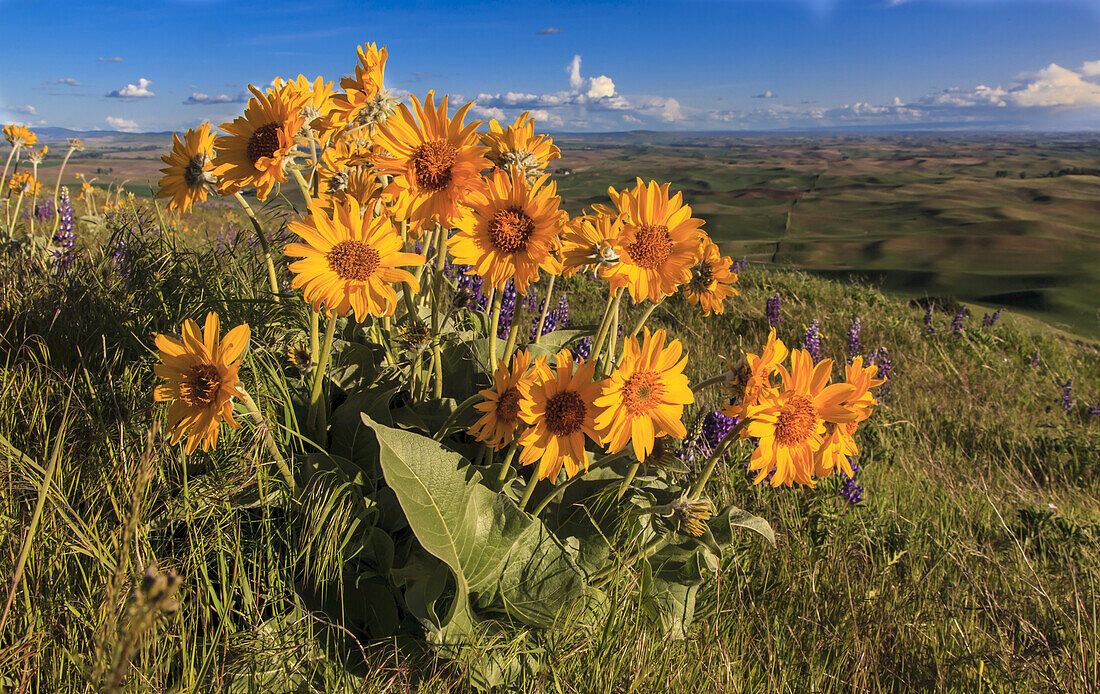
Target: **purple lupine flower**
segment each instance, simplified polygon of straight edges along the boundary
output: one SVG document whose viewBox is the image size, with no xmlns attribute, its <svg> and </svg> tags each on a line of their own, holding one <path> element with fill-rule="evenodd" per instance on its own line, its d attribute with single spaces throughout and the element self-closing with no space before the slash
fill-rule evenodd
<svg viewBox="0 0 1100 694">
<path fill-rule="evenodd" d="M 1040 367 L 1040 352 L 1037 348 L 1033 354 L 1031 358 L 1031 367 L 1037 371 Z"/>
<path fill-rule="evenodd" d="M 562 294 L 556 308 L 547 312 L 541 334 L 545 335 L 561 328 L 567 327 L 569 320 L 569 315 L 568 302 L 566 296 Z M 530 329 L 530 339 L 535 340 L 538 323 L 538 318 L 535 318 Z"/>
<path fill-rule="evenodd" d="M 507 339 L 512 323 L 515 318 L 517 301 L 518 294 L 512 280 L 508 280 L 502 294 L 501 308 L 497 335 L 498 339 Z"/>
<path fill-rule="evenodd" d="M 991 327 L 995 325 L 998 321 L 1000 317 L 1001 309 L 997 309 L 993 314 L 986 312 L 984 315 L 982 323 L 983 327 Z"/>
<path fill-rule="evenodd" d="M 1100 401 L 1098 401 L 1096 405 L 1089 408 L 1087 413 L 1095 417 L 1100 417 Z"/>
<path fill-rule="evenodd" d="M 572 351 L 573 355 L 578 359 L 583 360 L 587 360 L 591 354 L 592 342 L 592 337 L 588 336 L 581 339 L 574 347 Z"/>
<path fill-rule="evenodd" d="M 485 311 L 489 302 L 489 298 L 484 292 L 484 279 L 478 274 L 465 274 L 473 267 L 469 265 L 455 265 L 455 271 L 460 273 L 456 282 L 458 291 L 465 293 L 469 296 L 465 307 L 470 310 Z"/>
<path fill-rule="evenodd" d="M 719 411 L 713 411 L 708 413 L 704 419 L 699 439 L 703 452 L 707 455 L 713 453 L 725 438 L 740 422 L 739 418 L 726 416 Z"/>
<path fill-rule="evenodd" d="M 934 315 L 934 303 L 930 303 L 926 308 L 924 319 L 924 323 L 927 328 L 928 334 L 935 334 L 936 331 L 933 323 Z"/>
<path fill-rule="evenodd" d="M 36 218 L 41 221 L 47 221 L 52 220 L 54 213 L 52 199 L 46 198 L 42 203 L 35 203 L 33 213 Z"/>
<path fill-rule="evenodd" d="M 537 292 L 534 291 L 524 296 L 523 305 L 524 310 L 529 313 L 541 312 L 541 304 Z"/>
<path fill-rule="evenodd" d="M 780 313 L 780 307 L 781 299 L 778 292 L 767 299 L 766 306 L 766 314 L 769 327 L 774 327 L 782 321 Z"/>
<path fill-rule="evenodd" d="M 739 274 L 743 272 L 747 266 L 747 256 L 743 256 L 740 260 L 736 260 L 732 261 L 730 267 L 730 271 L 734 272 L 735 274 Z"/>
<path fill-rule="evenodd" d="M 887 381 L 879 388 L 879 399 L 884 400 L 888 395 L 890 388 L 890 377 L 891 363 L 887 347 L 879 347 L 870 353 L 867 360 L 868 364 L 875 364 L 878 368 L 877 377 Z"/>
<path fill-rule="evenodd" d="M 838 493 L 845 498 L 851 506 L 862 502 L 864 489 L 862 485 L 855 481 L 855 476 L 859 473 L 860 468 L 850 457 L 849 460 L 853 473 L 850 478 L 842 469 L 840 472 L 842 482 Z"/>
<path fill-rule="evenodd" d="M 1067 382 L 1061 385 L 1063 393 L 1059 401 L 1064 412 L 1068 412 L 1071 411 L 1075 403 L 1072 397 L 1073 380 L 1071 377 Z"/>
<path fill-rule="evenodd" d="M 67 187 L 60 190 L 58 207 L 59 217 L 59 224 L 57 232 L 53 236 L 52 241 L 58 247 L 53 252 L 53 263 L 58 272 L 65 272 L 71 264 L 74 256 L 75 239 L 73 210 Z"/>
<path fill-rule="evenodd" d="M 860 354 L 861 348 L 861 324 L 860 319 L 856 316 L 848 330 L 848 352 L 849 360 Z"/>
<path fill-rule="evenodd" d="M 962 331 L 963 323 L 966 313 L 965 307 L 960 307 L 954 315 L 950 328 L 950 334 L 957 334 Z"/>
<path fill-rule="evenodd" d="M 822 359 L 821 348 L 821 339 L 819 323 L 815 318 L 806 329 L 804 337 L 804 347 L 809 353 L 814 363 L 818 363 Z"/>
</svg>

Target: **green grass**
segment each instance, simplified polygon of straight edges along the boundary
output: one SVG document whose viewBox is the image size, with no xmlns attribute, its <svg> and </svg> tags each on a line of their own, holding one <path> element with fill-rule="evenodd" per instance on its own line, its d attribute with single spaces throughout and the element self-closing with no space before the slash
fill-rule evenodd
<svg viewBox="0 0 1100 694">
<path fill-rule="evenodd" d="M 703 617 L 683 642 L 668 642 L 642 619 L 625 585 L 607 622 L 593 631 L 570 626 L 555 634 L 485 635 L 467 659 L 493 644 L 529 655 L 536 666 L 513 689 L 539 692 L 1093 691 L 1100 675 L 1100 421 L 1084 409 L 1100 399 L 1100 358 L 1095 344 L 1009 311 L 994 328 L 982 328 L 977 306 L 960 335 L 948 334 L 949 315 L 936 314 L 936 335 L 926 334 L 922 313 L 864 284 L 831 281 L 793 270 L 754 266 L 744 273 L 726 314 L 705 319 L 679 298 L 669 299 L 649 320 L 683 340 L 691 354 L 689 373 L 694 381 L 722 370 L 718 355 L 759 347 L 766 334 L 764 299 L 777 292 L 784 298 L 780 337 L 797 344 L 808 321 L 820 319 L 828 355 L 842 359 L 848 323 L 861 317 L 864 348 L 888 347 L 893 364 L 889 395 L 861 431 L 863 504 L 848 507 L 831 477 L 812 489 L 753 488 L 736 458 L 708 491 L 718 503 L 734 503 L 771 521 L 780 536 L 777 549 L 745 532 L 701 598 Z M 289 452 L 303 384 L 281 364 L 282 349 L 305 326 L 305 309 L 296 297 L 275 305 L 265 293 L 265 271 L 247 240 L 223 250 L 198 237 L 125 233 L 116 225 L 113 238 L 86 239 L 85 259 L 64 279 L 48 278 L 11 248 L 0 255 L 0 360 L 0 472 L 0 601 L 7 598 L 19 552 L 28 545 L 28 559 L 0 637 L 0 691 L 96 692 L 116 672 L 125 690 L 135 692 L 288 691 L 466 692 L 472 668 L 435 659 L 410 638 L 372 643 L 368 631 L 346 633 L 326 625 L 295 590 L 303 579 L 300 513 L 263 501 L 279 482 L 251 428 L 227 432 L 215 453 L 186 457 L 156 432 L 164 410 L 152 402 L 152 336 L 216 309 L 227 327 L 247 320 L 254 332 L 242 379 L 276 428 L 281 444 Z M 181 607 L 141 634 L 134 625 L 146 607 L 130 598 L 136 577 L 153 562 L 182 576 Z M 576 324 L 592 323 L 604 300 L 592 285 L 578 280 L 566 283 Z M 1078 404 L 1068 415 L 1059 408 L 1060 384 L 1072 376 Z M 126 240 L 128 277 L 111 258 L 118 238 Z M 692 417 L 718 405 L 719 393 L 710 390 Z M 354 589 L 327 596 L 354 611 Z M 118 655 L 133 638 L 138 645 L 128 668 Z M 42 489 L 41 522 L 27 534 Z M 44 485 L 53 450 L 57 469 Z"/>
</svg>

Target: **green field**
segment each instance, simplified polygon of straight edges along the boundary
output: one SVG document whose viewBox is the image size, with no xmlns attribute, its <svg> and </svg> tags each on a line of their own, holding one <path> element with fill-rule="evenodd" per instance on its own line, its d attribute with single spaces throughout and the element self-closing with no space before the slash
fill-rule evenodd
<svg viewBox="0 0 1100 694">
<path fill-rule="evenodd" d="M 755 136 L 632 133 L 620 135 L 564 136 L 557 140 L 564 150 L 558 178 L 560 190 L 574 212 L 603 199 L 608 185 L 623 189 L 637 176 L 671 182 L 707 223 L 707 230 L 728 254 L 760 262 L 801 268 L 830 277 L 857 276 L 905 297 L 956 297 L 991 307 L 1010 307 L 1090 337 L 1100 337 L 1100 139 L 1091 135 L 1042 135 Z"/>
</svg>

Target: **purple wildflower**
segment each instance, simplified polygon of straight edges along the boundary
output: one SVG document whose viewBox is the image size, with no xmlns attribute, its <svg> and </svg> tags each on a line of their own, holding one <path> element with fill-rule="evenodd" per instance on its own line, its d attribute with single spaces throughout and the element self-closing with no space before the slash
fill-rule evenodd
<svg viewBox="0 0 1100 694">
<path fill-rule="evenodd" d="M 592 345 L 592 337 L 584 337 L 576 344 L 572 351 L 574 356 L 578 359 L 587 360 L 590 356 Z"/>
<path fill-rule="evenodd" d="M 889 392 L 890 388 L 890 377 L 891 363 L 887 347 L 880 347 L 869 353 L 867 361 L 870 364 L 875 364 L 878 368 L 877 377 L 887 381 L 880 387 L 879 394 L 879 400 L 885 399 Z"/>
<path fill-rule="evenodd" d="M 558 305 L 555 309 L 547 311 L 541 334 L 545 335 L 556 330 L 567 326 L 569 319 L 568 301 L 564 294 L 559 299 Z M 530 339 L 535 340 L 538 324 L 538 317 L 533 320 L 530 332 Z"/>
<path fill-rule="evenodd" d="M 855 505 L 859 503 L 863 500 L 864 487 L 855 481 L 855 476 L 859 473 L 860 469 L 858 465 L 849 458 L 853 473 L 850 478 L 843 470 L 840 471 L 841 481 L 839 492 L 851 505 Z"/>
<path fill-rule="evenodd" d="M 52 220 L 54 213 L 52 200 L 50 198 L 46 198 L 42 203 L 35 203 L 33 213 L 36 218 L 41 221 L 47 221 Z"/>
<path fill-rule="evenodd" d="M 1061 385 L 1063 393 L 1059 401 L 1064 412 L 1070 412 L 1074 406 L 1075 402 L 1072 397 L 1073 380 L 1071 377 L 1067 382 Z"/>
<path fill-rule="evenodd" d="M 713 453 L 725 438 L 739 423 L 739 418 L 726 416 L 719 411 L 712 411 L 705 416 L 699 438 L 699 442 L 707 455 Z"/>
<path fill-rule="evenodd" d="M 72 263 L 75 244 L 74 222 L 73 211 L 67 188 L 62 188 L 60 192 L 58 209 L 59 217 L 59 224 L 57 232 L 53 235 L 52 242 L 58 247 L 53 252 L 53 262 L 56 269 L 60 272 L 66 271 Z"/>
<path fill-rule="evenodd" d="M 504 289 L 502 295 L 501 308 L 497 335 L 498 339 L 507 339 L 512 323 L 516 316 L 517 300 L 518 295 L 512 280 L 509 280 Z"/>
<path fill-rule="evenodd" d="M 924 323 L 927 328 L 928 334 L 935 334 L 936 331 L 933 323 L 934 315 L 934 303 L 930 303 L 926 308 L 924 319 Z"/>
<path fill-rule="evenodd" d="M 1040 352 L 1037 348 L 1033 354 L 1031 358 L 1031 365 L 1033 369 L 1038 370 L 1040 367 Z"/>
<path fill-rule="evenodd" d="M 777 293 L 767 299 L 766 306 L 766 314 L 769 327 L 774 327 L 782 321 L 780 313 L 780 307 L 781 299 L 779 294 Z"/>
<path fill-rule="evenodd" d="M 966 308 L 960 307 L 954 315 L 950 328 L 950 334 L 957 334 L 962 331 L 963 323 L 966 313 Z"/>
<path fill-rule="evenodd" d="M 1098 401 L 1096 405 L 1088 409 L 1088 414 L 1094 417 L 1100 417 L 1100 401 Z"/>
<path fill-rule="evenodd" d="M 992 314 L 985 312 L 983 319 L 983 327 L 991 327 L 995 325 L 998 321 L 1000 317 L 1001 310 L 999 309 Z"/>
<path fill-rule="evenodd" d="M 821 339 L 819 322 L 815 319 L 810 324 L 807 328 L 804 337 L 804 347 L 809 353 L 814 363 L 818 363 L 822 359 L 821 348 Z"/>
<path fill-rule="evenodd" d="M 848 352 L 849 360 L 860 354 L 861 348 L 861 324 L 860 319 L 856 317 L 849 328 L 847 336 L 848 338 Z"/>
</svg>

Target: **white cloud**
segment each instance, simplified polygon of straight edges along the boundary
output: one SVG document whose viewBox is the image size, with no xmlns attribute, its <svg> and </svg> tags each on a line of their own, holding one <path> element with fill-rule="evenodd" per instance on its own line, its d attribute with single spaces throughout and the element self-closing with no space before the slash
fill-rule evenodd
<svg viewBox="0 0 1100 694">
<path fill-rule="evenodd" d="M 185 105 L 202 105 L 215 104 L 246 103 L 246 98 L 244 94 L 240 94 L 233 96 L 222 94 L 212 96 L 203 93 L 193 92 L 186 100 L 182 102 Z"/>
<path fill-rule="evenodd" d="M 98 62 L 121 63 L 124 61 L 121 57 L 100 57 L 96 59 Z"/>
<path fill-rule="evenodd" d="M 770 90 L 765 90 L 767 91 L 761 93 L 752 95 L 752 98 L 757 99 L 771 99 L 776 98 L 776 94 Z"/>
<path fill-rule="evenodd" d="M 123 118 L 119 118 L 108 116 L 106 119 L 107 124 L 114 130 L 125 132 L 134 132 L 138 131 L 139 127 L 135 121 Z"/>
<path fill-rule="evenodd" d="M 108 93 L 106 96 L 117 98 L 149 98 L 156 95 L 148 88 L 152 81 L 144 78 L 140 78 L 137 85 L 133 84 L 128 84 L 124 87 Z"/>
<path fill-rule="evenodd" d="M 538 35 L 552 35 L 562 33 L 562 29 L 551 27 L 534 32 Z"/>
<path fill-rule="evenodd" d="M 78 87 L 83 86 L 82 83 L 75 79 L 71 78 L 61 78 L 57 80 L 46 80 L 46 84 L 54 84 L 70 86 L 74 87 Z"/>
<path fill-rule="evenodd" d="M 1009 97 L 1016 105 L 1026 107 L 1079 107 L 1100 106 L 1100 83 L 1085 79 L 1088 71 L 1093 71 L 1096 61 L 1085 63 L 1080 73 L 1060 66 L 1054 63 L 1033 74 L 1027 74 L 1017 77 L 1022 86 L 1010 91 Z M 1098 75 L 1087 75 L 1093 77 Z"/>
<path fill-rule="evenodd" d="M 19 114 L 32 116 L 37 115 L 37 111 L 35 107 L 31 105 L 25 105 L 21 106 L 12 106 L 4 107 L 3 110 L 14 113 L 19 113 Z"/>
</svg>

